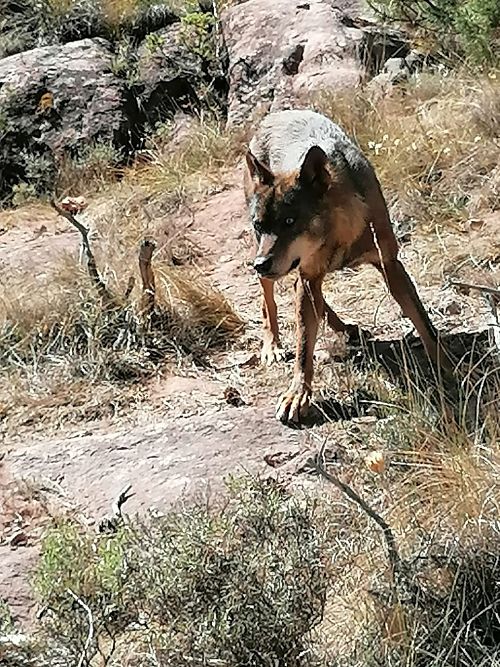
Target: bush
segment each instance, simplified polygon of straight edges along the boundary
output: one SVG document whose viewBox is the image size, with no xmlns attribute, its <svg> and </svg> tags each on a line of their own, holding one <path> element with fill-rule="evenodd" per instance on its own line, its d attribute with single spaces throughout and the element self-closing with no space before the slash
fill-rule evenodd
<svg viewBox="0 0 500 667">
<path fill-rule="evenodd" d="M 86 38 L 101 37 L 115 41 L 128 34 L 140 39 L 150 32 L 160 29 L 170 24 L 186 12 L 195 11 L 198 7 L 196 0 L 169 0 L 165 2 L 157 2 L 153 0 L 6 0 L 0 27 L 0 57 L 9 55 L 40 46 L 68 42 Z"/>
<path fill-rule="evenodd" d="M 434 39 L 449 52 L 457 51 L 477 63 L 484 61 L 497 61 L 498 56 L 500 17 L 500 3 L 496 0 L 435 0 L 431 2 L 424 0 L 417 0 L 410 3 L 405 0 L 375 0 L 373 4 L 376 10 L 391 19 L 402 20 L 422 30 L 426 36 Z"/>
<path fill-rule="evenodd" d="M 216 660 L 233 665 L 294 665 L 307 645 L 310 632 L 322 619 L 327 583 L 321 534 L 315 524 L 315 504 L 309 500 L 302 502 L 284 492 L 277 484 L 254 481 L 232 481 L 228 503 L 222 508 L 209 511 L 205 505 L 197 505 L 143 522 L 133 521 L 111 536 L 94 536 L 74 525 L 63 525 L 49 533 L 44 539 L 36 586 L 41 601 L 50 611 L 45 622 L 53 647 L 70 659 L 85 653 L 88 665 L 98 652 L 110 658 L 116 647 L 118 660 L 121 637 L 135 629 L 138 645 L 147 643 L 161 665 L 204 664 Z M 88 641 L 90 616 L 92 620 L 92 641 Z M 128 657 L 133 654 L 128 640 Z"/>
</svg>

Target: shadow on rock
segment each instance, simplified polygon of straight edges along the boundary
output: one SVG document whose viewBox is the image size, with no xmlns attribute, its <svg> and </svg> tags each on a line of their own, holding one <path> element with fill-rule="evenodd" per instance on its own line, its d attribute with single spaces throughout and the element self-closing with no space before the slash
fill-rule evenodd
<svg viewBox="0 0 500 667">
<path fill-rule="evenodd" d="M 367 415 L 380 416 L 376 406 L 377 397 L 362 389 L 357 389 L 352 394 L 349 401 L 340 401 L 333 395 L 328 395 L 322 399 L 318 400 L 313 403 L 307 416 L 302 420 L 300 424 L 286 423 L 290 428 L 309 428 L 333 422 L 346 421 Z"/>
<path fill-rule="evenodd" d="M 404 391 L 425 397 L 427 402 L 440 408 L 445 404 L 452 410 L 454 420 L 468 430 L 477 428 L 486 410 L 494 406 L 500 394 L 500 353 L 489 330 L 474 333 L 465 332 L 441 337 L 442 343 L 456 364 L 455 377 L 442 377 L 431 363 L 419 338 L 411 336 L 401 339 L 384 341 L 371 339 L 367 333 L 361 331 L 358 338 L 351 338 L 348 357 L 358 369 L 373 368 L 374 364 L 383 368 L 392 382 Z M 309 428 L 327 423 L 350 420 L 368 415 L 383 417 L 379 398 L 363 389 L 357 389 L 347 401 L 341 401 L 333 394 L 315 402 L 307 417 L 298 425 L 288 423 L 291 428 Z"/>
<path fill-rule="evenodd" d="M 430 362 L 420 339 L 414 336 L 389 341 L 371 340 L 361 337 L 358 347 L 352 347 L 349 356 L 358 367 L 362 368 L 374 362 L 382 367 L 387 373 L 392 381 L 404 390 L 427 396 L 435 405 L 441 405 L 443 400 L 453 410 L 457 422 L 461 423 L 466 415 L 467 427 L 471 427 L 470 420 L 475 419 L 497 400 L 500 386 L 500 353 L 490 330 L 485 330 L 475 333 L 463 332 L 441 336 L 441 343 L 455 363 L 455 372 L 453 377 L 441 375 Z"/>
</svg>

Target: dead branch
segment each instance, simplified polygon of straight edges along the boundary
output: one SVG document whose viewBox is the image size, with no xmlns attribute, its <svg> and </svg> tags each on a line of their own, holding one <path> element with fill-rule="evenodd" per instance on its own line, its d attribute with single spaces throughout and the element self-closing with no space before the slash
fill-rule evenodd
<svg viewBox="0 0 500 667">
<path fill-rule="evenodd" d="M 89 627 L 87 636 L 82 653 L 78 662 L 77 667 L 82 667 L 87 660 L 87 653 L 90 646 L 92 642 L 94 635 L 94 628 L 92 612 L 88 605 L 81 600 L 72 590 L 68 588 L 67 591 L 70 596 L 84 609 L 87 614 Z"/>
<path fill-rule="evenodd" d="M 135 494 L 130 492 L 133 484 L 128 484 L 120 493 L 114 502 L 113 501 L 112 508 L 113 516 L 118 518 L 122 517 L 121 509 L 124 504 Z"/>
<path fill-rule="evenodd" d="M 116 532 L 118 527 L 123 520 L 122 511 L 122 506 L 135 494 L 130 492 L 133 485 L 129 484 L 122 489 L 117 497 L 112 504 L 112 514 L 104 517 L 99 523 L 98 528 L 99 533 L 112 533 Z"/>
<path fill-rule="evenodd" d="M 155 307 L 155 279 L 152 264 L 152 255 L 156 247 L 155 240 L 144 239 L 141 244 L 139 254 L 139 265 L 143 288 L 142 303 L 142 309 L 145 314 L 151 314 Z"/>
<path fill-rule="evenodd" d="M 500 300 L 500 289 L 492 288 L 487 286 L 479 285 L 461 281 L 455 280 L 450 280 L 449 283 L 450 285 L 464 289 L 473 289 L 478 291 L 483 292 L 492 296 L 496 299 Z"/>
<path fill-rule="evenodd" d="M 87 259 L 88 273 L 99 294 L 105 303 L 109 304 L 114 303 L 114 299 L 105 284 L 98 270 L 96 262 L 89 241 L 89 229 L 75 218 L 73 214 L 58 206 L 55 201 L 51 201 L 51 204 L 58 214 L 65 218 L 68 222 L 78 230 L 82 238 L 82 243 Z"/>
<path fill-rule="evenodd" d="M 325 451 L 327 440 L 325 439 L 316 458 L 316 468 L 321 475 L 340 489 L 346 496 L 357 504 L 381 529 L 383 533 L 387 549 L 387 553 L 391 571 L 392 580 L 396 583 L 401 567 L 401 560 L 394 535 L 390 526 L 374 509 L 349 486 L 343 482 L 337 477 L 326 470 L 325 463 Z"/>
<path fill-rule="evenodd" d="M 135 278 L 132 274 L 129 278 L 126 290 L 124 294 L 124 297 L 126 301 L 128 300 L 130 296 L 135 285 Z"/>
</svg>

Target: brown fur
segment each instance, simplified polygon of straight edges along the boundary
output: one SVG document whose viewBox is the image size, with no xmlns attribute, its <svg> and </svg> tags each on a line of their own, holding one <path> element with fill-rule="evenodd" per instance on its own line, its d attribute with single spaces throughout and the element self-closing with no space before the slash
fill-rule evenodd
<svg viewBox="0 0 500 667">
<path fill-rule="evenodd" d="M 273 281 L 286 274 L 299 257 L 299 276 L 296 286 L 297 343 L 294 376 L 289 390 L 280 399 L 277 409 L 278 419 L 298 421 L 308 409 L 313 379 L 313 356 L 319 323 L 326 313 L 329 324 L 338 331 L 350 330 L 325 302 L 322 295 L 322 283 L 326 274 L 335 270 L 370 263 L 378 269 L 386 281 L 392 295 L 415 326 L 431 359 L 445 368 L 449 366 L 439 346 L 436 332 L 419 298 L 412 282 L 398 258 L 398 248 L 383 195 L 375 175 L 363 156 L 354 155 L 362 168 L 363 183 L 353 177 L 358 173 L 336 167 L 334 161 L 314 146 L 306 155 L 300 170 L 273 173 L 249 151 L 244 181 L 245 195 L 254 223 L 264 228 L 257 235 L 257 257 L 272 263 L 268 271 L 272 281 L 262 274 L 264 338 L 262 358 L 267 364 L 283 357 L 279 342 L 276 302 L 274 298 Z M 300 223 L 299 232 L 292 214 L 290 228 L 279 219 L 290 193 L 294 194 L 294 208 L 285 209 L 296 213 Z M 304 218 L 303 204 L 306 198 L 316 210 Z"/>
</svg>

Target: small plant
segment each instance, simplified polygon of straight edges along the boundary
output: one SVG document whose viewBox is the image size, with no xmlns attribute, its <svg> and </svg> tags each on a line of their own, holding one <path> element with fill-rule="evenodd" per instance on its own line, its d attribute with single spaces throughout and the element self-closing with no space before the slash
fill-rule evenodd
<svg viewBox="0 0 500 667">
<path fill-rule="evenodd" d="M 12 617 L 9 607 L 5 601 L 0 598 L 0 636 L 8 633 L 12 631 L 14 627 L 14 623 Z"/>
<path fill-rule="evenodd" d="M 38 195 L 37 190 L 35 185 L 23 182 L 13 185 L 12 190 L 12 205 L 15 207 L 20 207 L 25 205 L 38 199 Z"/>
<path fill-rule="evenodd" d="M 119 42 L 112 59 L 111 68 L 114 74 L 124 80 L 128 87 L 132 87 L 137 81 L 138 74 L 137 69 L 137 53 L 131 39 L 127 38 L 123 38 Z"/>
<path fill-rule="evenodd" d="M 215 48 L 213 31 L 215 20 L 213 15 L 201 12 L 191 12 L 184 15 L 181 20 L 181 29 L 179 38 L 188 50 L 199 56 L 204 60 L 210 62 L 215 58 Z"/>
<path fill-rule="evenodd" d="M 124 575 L 126 567 L 123 546 L 124 534 L 119 534 L 112 537 L 95 538 L 75 524 L 68 523 L 48 532 L 43 540 L 41 560 L 34 581 L 35 587 L 39 595 L 50 607 L 51 613 L 50 620 L 46 625 L 49 636 L 57 645 L 57 653 L 63 650 L 66 658 L 76 664 L 82 653 L 85 657 L 84 665 L 91 665 L 91 656 L 99 653 L 106 658 L 106 646 L 112 646 L 118 633 L 125 628 L 129 620 L 125 606 L 120 604 Z M 93 633 L 89 636 L 89 623 Z"/>
<path fill-rule="evenodd" d="M 420 0 L 410 3 L 400 0 L 373 0 L 372 6 L 386 18 L 406 21 L 421 31 L 434 42 L 439 49 L 443 48 L 452 56 L 456 50 L 476 64 L 481 64 L 485 61 L 498 62 L 498 29 L 500 25 L 500 6 L 497 0 L 438 0 L 431 2 Z"/>
<path fill-rule="evenodd" d="M 48 151 L 41 153 L 33 152 L 26 149 L 20 150 L 19 161 L 24 171 L 24 180 L 34 188 L 37 194 L 42 195 L 49 194 L 52 192 L 55 175 L 55 166 L 52 154 Z"/>
<path fill-rule="evenodd" d="M 85 655 L 87 665 L 97 653 L 120 651 L 120 636 L 134 627 L 141 630 L 140 639 L 165 665 L 202 664 L 216 660 L 228 664 L 295 665 L 307 646 L 310 632 L 323 616 L 327 582 L 321 534 L 316 527 L 315 502 L 304 497 L 301 501 L 283 491 L 277 483 L 254 480 L 233 480 L 230 484 L 230 498 L 223 509 L 209 509 L 204 505 L 194 505 L 145 522 L 133 521 L 111 536 L 93 536 L 76 525 L 66 524 L 51 531 L 43 540 L 42 555 L 35 581 L 40 600 L 51 610 L 45 626 L 55 645 L 62 646 L 69 656 Z M 129 633 L 128 649 L 130 657 L 134 637 Z M 90 618 L 92 622 L 92 638 L 88 642 Z"/>
<path fill-rule="evenodd" d="M 57 190 L 64 191 L 76 188 L 81 190 L 81 184 L 85 183 L 85 188 L 98 191 L 115 178 L 117 168 L 122 158 L 121 151 L 110 142 L 97 141 L 92 144 L 87 145 L 82 148 L 76 157 L 64 157 L 60 162 L 58 168 Z"/>
<path fill-rule="evenodd" d="M 163 48 L 165 42 L 165 38 L 160 34 L 156 33 L 152 33 L 147 35 L 145 40 L 145 44 L 148 51 L 152 56 Z"/>
</svg>

